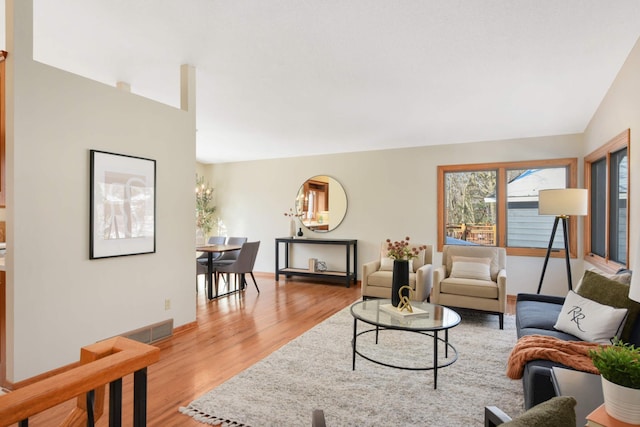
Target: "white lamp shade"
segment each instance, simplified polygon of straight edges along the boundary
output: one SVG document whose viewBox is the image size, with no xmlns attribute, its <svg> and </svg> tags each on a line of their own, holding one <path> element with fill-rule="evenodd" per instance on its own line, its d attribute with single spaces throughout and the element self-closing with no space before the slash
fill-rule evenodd
<svg viewBox="0 0 640 427">
<path fill-rule="evenodd" d="M 555 216 L 565 215 L 582 216 L 587 215 L 588 209 L 588 193 L 587 189 L 569 188 L 563 189 L 553 189 L 541 190 L 538 192 L 539 198 L 539 215 L 557 215 Z"/>
</svg>

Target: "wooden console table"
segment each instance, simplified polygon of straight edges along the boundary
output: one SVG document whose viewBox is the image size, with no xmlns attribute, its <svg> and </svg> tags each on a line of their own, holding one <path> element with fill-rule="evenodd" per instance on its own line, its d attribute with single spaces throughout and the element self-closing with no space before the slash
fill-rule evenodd
<svg viewBox="0 0 640 427">
<path fill-rule="evenodd" d="M 336 279 L 345 280 L 346 287 L 350 287 L 351 280 L 355 284 L 357 280 L 357 275 L 356 271 L 357 265 L 357 240 L 353 239 L 331 239 L 309 238 L 297 238 L 288 237 L 284 238 L 275 238 L 275 280 L 279 281 L 279 275 L 282 274 L 287 277 L 294 276 L 303 276 L 327 279 Z M 290 267 L 290 250 L 291 246 L 296 244 L 319 245 L 337 245 L 345 247 L 345 271 L 326 271 L 322 272 Z M 280 262 L 280 244 L 284 244 L 285 248 L 285 254 L 284 258 L 285 264 L 281 269 Z"/>
</svg>

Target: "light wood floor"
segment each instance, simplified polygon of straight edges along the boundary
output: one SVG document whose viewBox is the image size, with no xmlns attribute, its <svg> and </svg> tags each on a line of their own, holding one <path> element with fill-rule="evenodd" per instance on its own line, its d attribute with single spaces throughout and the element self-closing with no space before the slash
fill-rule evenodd
<svg viewBox="0 0 640 427">
<path fill-rule="evenodd" d="M 147 420 L 149 426 L 204 426 L 177 412 L 179 408 L 242 371 L 281 347 L 288 342 L 360 298 L 360 287 L 351 285 L 350 289 L 339 283 L 303 282 L 291 279 L 275 282 L 273 274 L 256 274 L 261 293 L 257 294 L 252 282 L 247 290 L 240 294 L 225 297 L 212 301 L 206 300 L 202 285 L 197 296 L 197 328 L 190 329 L 161 342 L 154 344 L 161 349 L 160 361 L 148 368 L 148 413 Z M 30 419 L 30 426 L 56 426 L 75 404 L 71 402 Z M 132 387 L 130 378 L 125 378 L 123 388 L 123 426 L 131 425 L 132 413 L 131 403 Z M 104 415 L 98 422 L 97 426 L 108 426 L 108 416 Z"/>
<path fill-rule="evenodd" d="M 242 293 L 210 301 L 206 300 L 202 286 L 197 296 L 197 327 L 180 333 L 155 345 L 161 349 L 160 361 L 148 368 L 148 426 L 204 426 L 177 412 L 179 408 L 242 371 L 281 347 L 288 342 L 360 298 L 360 287 L 351 285 L 350 289 L 339 283 L 327 283 L 292 280 L 281 280 L 275 283 L 273 274 L 255 274 L 261 291 L 258 295 L 252 282 L 247 290 Z M 30 419 L 30 426 L 58 426 L 62 418 L 75 406 L 74 401 Z M 131 425 L 132 413 L 132 380 L 125 377 L 123 389 L 123 426 Z M 108 416 L 104 415 L 98 422 L 98 426 L 108 426 Z M 508 312 L 514 313 L 514 304 L 510 297 Z"/>
</svg>

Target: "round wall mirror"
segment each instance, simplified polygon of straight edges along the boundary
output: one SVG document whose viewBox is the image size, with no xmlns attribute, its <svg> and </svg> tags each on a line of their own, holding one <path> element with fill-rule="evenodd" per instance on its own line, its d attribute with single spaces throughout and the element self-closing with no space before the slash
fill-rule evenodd
<svg viewBox="0 0 640 427">
<path fill-rule="evenodd" d="M 298 192 L 295 205 L 297 213 L 302 224 L 308 229 L 315 232 L 327 232 L 333 230 L 338 227 L 346 215 L 347 207 L 347 198 L 343 187 L 338 181 L 331 177 L 323 175 L 318 175 L 309 179 L 303 183 Z"/>
</svg>

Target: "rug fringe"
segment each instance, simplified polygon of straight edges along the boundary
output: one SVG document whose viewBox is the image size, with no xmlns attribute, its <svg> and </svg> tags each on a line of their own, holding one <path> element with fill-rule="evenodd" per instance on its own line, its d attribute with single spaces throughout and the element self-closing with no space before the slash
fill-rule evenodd
<svg viewBox="0 0 640 427">
<path fill-rule="evenodd" d="M 205 424 L 214 425 L 222 427 L 252 427 L 246 424 L 226 419 L 221 418 L 205 413 L 190 405 L 187 407 L 180 407 L 179 410 L 182 414 L 184 414 L 193 418 L 197 421 Z"/>
</svg>

